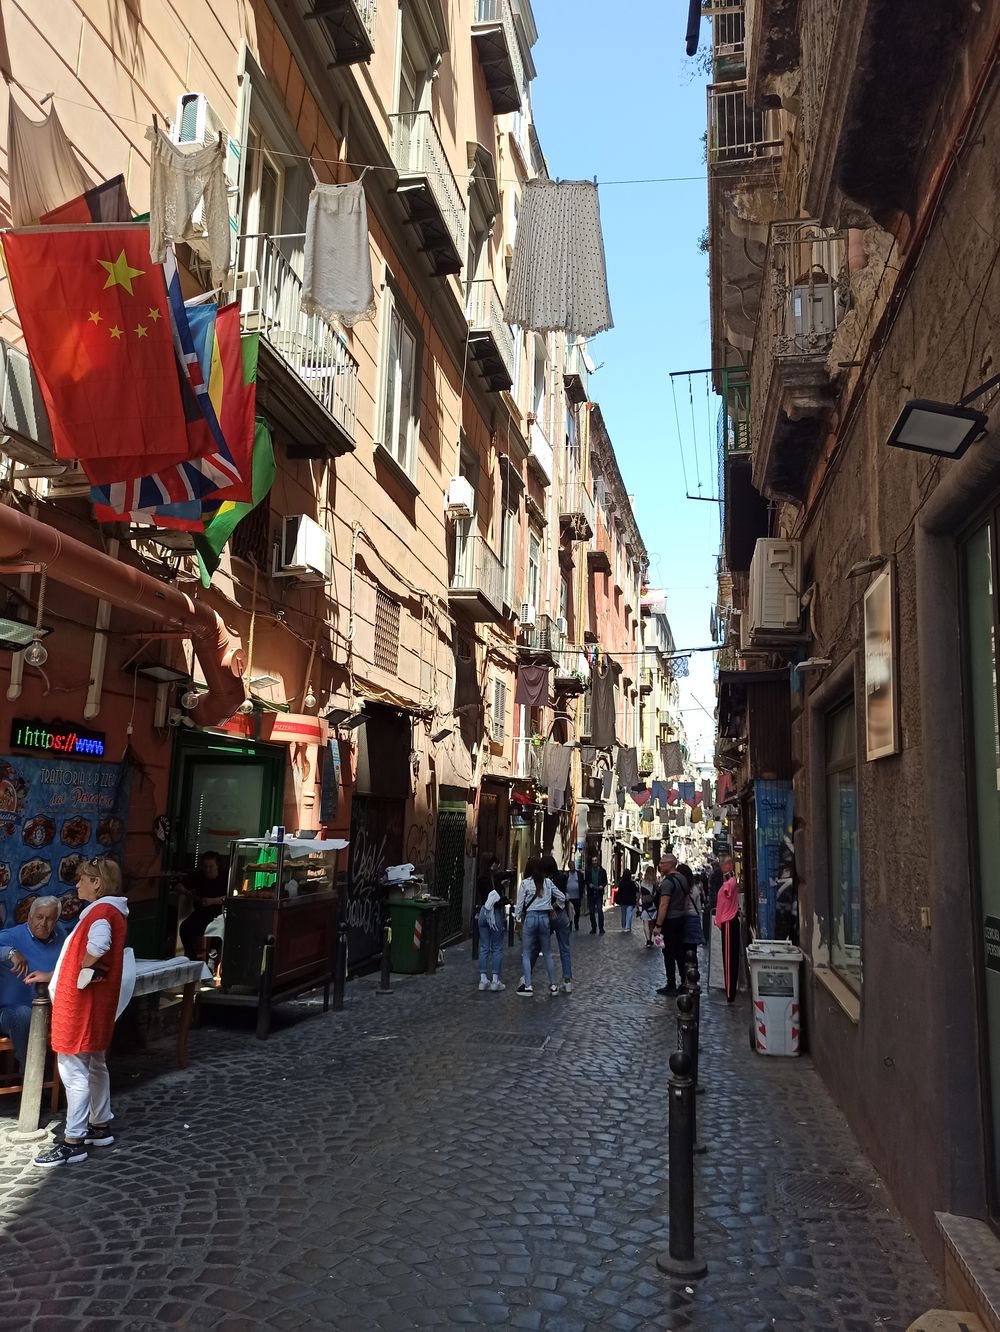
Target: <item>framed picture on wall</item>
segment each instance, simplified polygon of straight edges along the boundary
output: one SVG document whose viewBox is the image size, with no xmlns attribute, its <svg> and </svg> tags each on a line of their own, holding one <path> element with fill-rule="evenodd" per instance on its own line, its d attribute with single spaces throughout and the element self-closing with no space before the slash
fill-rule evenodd
<svg viewBox="0 0 1000 1332">
<path fill-rule="evenodd" d="M 891 562 L 872 582 L 866 591 L 864 599 L 865 691 L 866 753 L 869 761 L 896 754 L 900 750 L 895 568 Z"/>
</svg>

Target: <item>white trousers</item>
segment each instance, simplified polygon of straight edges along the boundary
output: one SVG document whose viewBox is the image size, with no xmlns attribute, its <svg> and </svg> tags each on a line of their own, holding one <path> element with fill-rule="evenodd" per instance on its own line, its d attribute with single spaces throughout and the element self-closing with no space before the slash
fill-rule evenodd
<svg viewBox="0 0 1000 1332">
<path fill-rule="evenodd" d="M 110 1101 L 110 1080 L 104 1051 L 99 1053 L 57 1054 L 59 1073 L 65 1089 L 67 1102 L 65 1136 L 71 1139 L 85 1138 L 89 1123 L 104 1125 L 113 1119 Z"/>
</svg>

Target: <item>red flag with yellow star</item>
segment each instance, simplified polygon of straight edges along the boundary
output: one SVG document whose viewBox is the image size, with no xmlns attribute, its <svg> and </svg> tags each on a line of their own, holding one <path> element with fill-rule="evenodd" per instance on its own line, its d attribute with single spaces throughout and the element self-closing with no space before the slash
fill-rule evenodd
<svg viewBox="0 0 1000 1332">
<path fill-rule="evenodd" d="M 148 229 L 141 225 L 30 228 L 4 233 L 4 255 L 24 337 L 48 413 L 57 458 L 78 459 L 95 485 L 128 480 L 213 451 L 214 442 L 205 419 L 186 419 L 171 328 L 163 268 L 150 262 Z"/>
</svg>

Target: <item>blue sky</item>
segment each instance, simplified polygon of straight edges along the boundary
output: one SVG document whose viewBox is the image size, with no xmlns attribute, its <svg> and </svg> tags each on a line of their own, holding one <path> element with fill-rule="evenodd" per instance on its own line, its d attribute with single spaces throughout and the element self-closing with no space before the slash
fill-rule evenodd
<svg viewBox="0 0 1000 1332">
<path fill-rule="evenodd" d="M 591 396 L 599 401 L 650 557 L 650 584 L 668 589 L 668 609 L 677 647 L 707 645 L 719 538 L 719 505 L 687 500 L 669 372 L 704 368 L 710 364 L 707 258 L 697 246 L 706 224 L 707 201 L 702 137 L 705 130 L 705 81 L 684 54 L 686 6 L 655 0 L 621 0 L 611 5 L 593 0 L 533 0 L 540 40 L 533 51 L 538 73 L 532 92 L 534 117 L 551 176 L 566 178 L 598 178 L 614 327 L 589 346 L 600 371 L 591 378 Z M 686 378 L 675 383 L 690 489 L 696 493 L 695 432 L 703 493 L 715 494 L 716 478 L 708 477 L 710 441 L 719 399 L 706 400 L 704 376 L 692 380 L 694 428 Z M 684 719 L 695 758 L 711 757 L 714 699 L 711 653 L 692 656 L 690 679 L 682 684 Z M 603 185 L 614 180 L 693 176 L 699 179 L 660 184 Z"/>
</svg>

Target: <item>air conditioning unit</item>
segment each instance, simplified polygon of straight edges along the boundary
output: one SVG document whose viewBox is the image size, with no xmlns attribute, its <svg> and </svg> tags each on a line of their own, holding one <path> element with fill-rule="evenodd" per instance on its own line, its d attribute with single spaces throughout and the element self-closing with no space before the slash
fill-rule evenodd
<svg viewBox="0 0 1000 1332">
<path fill-rule="evenodd" d="M 520 622 L 522 627 L 532 627 L 536 624 L 537 616 L 536 607 L 531 603 L 526 603 L 521 604 L 520 613 Z"/>
<path fill-rule="evenodd" d="M 568 635 L 568 619 L 564 616 L 557 616 L 554 620 L 556 632 L 564 638 Z"/>
<path fill-rule="evenodd" d="M 455 476 L 449 482 L 446 500 L 446 512 L 449 518 L 456 519 L 464 519 L 473 517 L 475 510 L 475 494 L 471 482 L 463 476 Z"/>
<path fill-rule="evenodd" d="M 223 121 L 203 93 L 185 92 L 178 97 L 175 121 L 171 129 L 170 139 L 183 150 L 196 151 L 222 136 L 226 147 L 226 172 L 231 232 L 234 239 L 237 233 L 237 208 L 241 152 L 239 143 L 230 137 Z M 204 205 L 200 202 L 194 212 L 184 241 L 201 257 L 208 258 L 207 239 L 204 222 Z"/>
<path fill-rule="evenodd" d="M 67 463 L 55 460 L 53 442 L 46 411 L 30 360 L 25 351 L 14 346 L 4 339 L 0 339 L 0 449 L 10 458 L 29 467 L 31 476 L 49 476 L 66 470 Z"/>
<path fill-rule="evenodd" d="M 614 818 L 614 831 L 627 832 L 629 828 L 628 815 L 627 811 L 616 811 Z"/>
<path fill-rule="evenodd" d="M 305 515 L 288 515 L 283 518 L 281 540 L 274 548 L 272 577 L 294 578 L 300 581 L 326 583 L 330 581 L 332 570 L 332 550 L 330 536 L 317 522 Z"/>
<path fill-rule="evenodd" d="M 49 474 L 46 484 L 46 495 L 53 500 L 76 498 L 90 495 L 92 484 L 78 461 L 61 464 L 61 470 L 57 473 Z"/>
<path fill-rule="evenodd" d="M 755 646 L 772 636 L 795 637 L 801 630 L 801 543 L 797 540 L 786 540 L 778 538 L 762 538 L 757 541 L 750 567 L 748 605 L 741 618 L 741 645 Z"/>
</svg>

